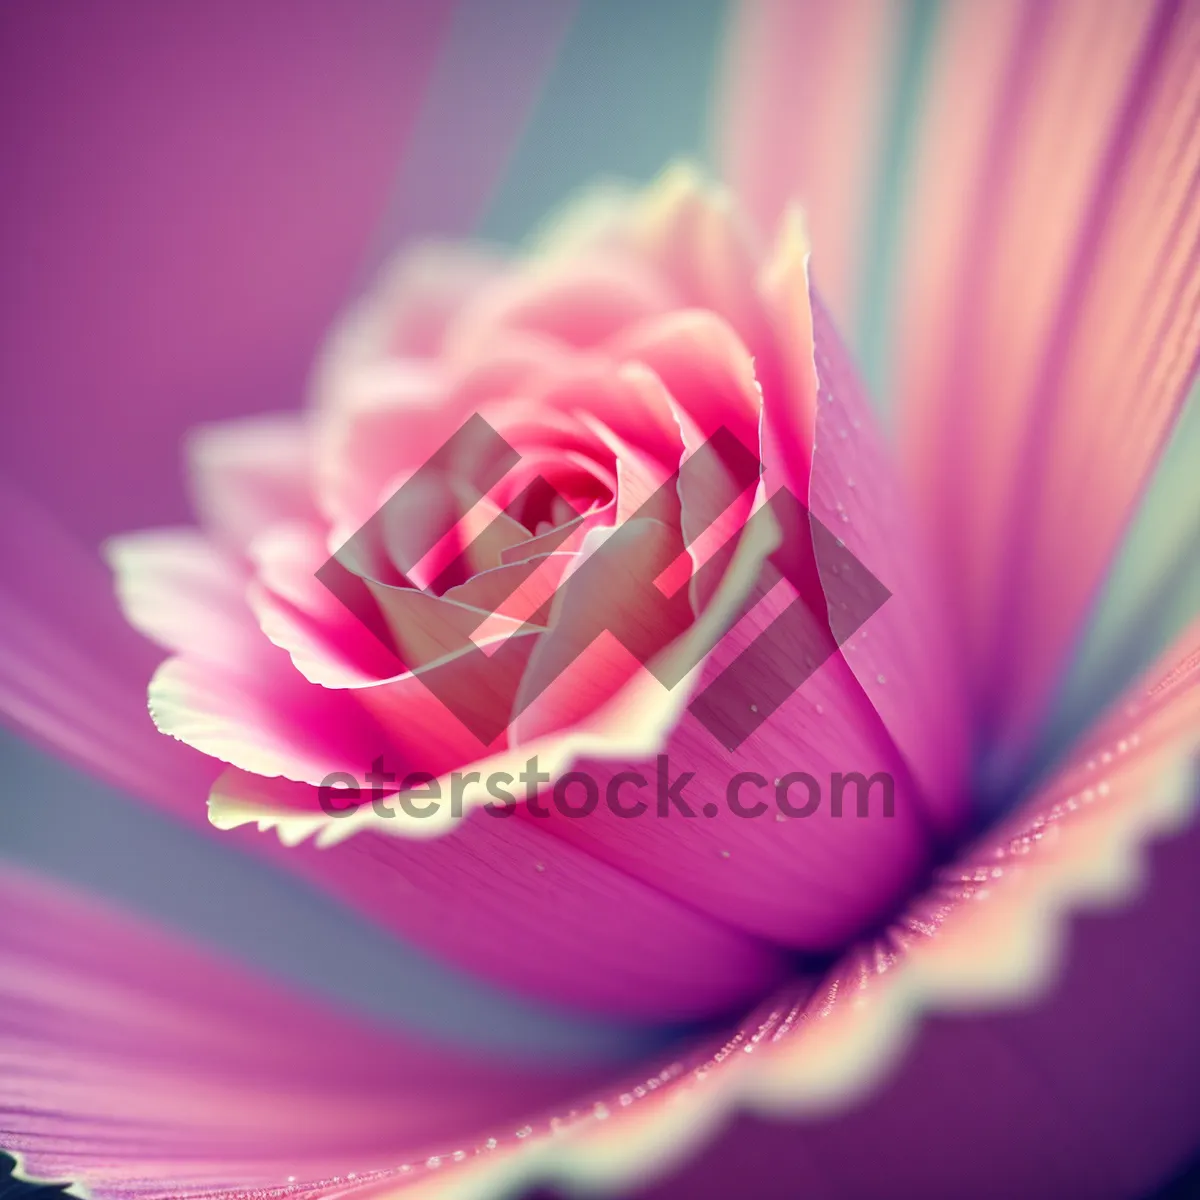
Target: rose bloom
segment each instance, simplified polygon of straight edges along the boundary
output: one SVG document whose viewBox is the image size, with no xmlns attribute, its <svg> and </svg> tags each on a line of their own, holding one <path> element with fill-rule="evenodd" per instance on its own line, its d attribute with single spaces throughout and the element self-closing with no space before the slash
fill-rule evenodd
<svg viewBox="0 0 1200 1200">
<path fill-rule="evenodd" d="M 337 324 L 319 357 L 305 409 L 197 427 L 186 444 L 197 525 L 122 534 L 105 547 L 125 618 L 169 654 L 149 681 L 149 706 L 167 763 L 209 780 L 207 818 L 406 939 L 489 982 L 554 1005 L 676 1032 L 647 1063 L 581 1070 L 515 1065 L 379 1030 L 10 869 L 0 890 L 31 915 L 4 940 L 6 1138 L 34 1177 L 80 1179 L 98 1196 L 482 1196 L 545 1180 L 617 1189 L 665 1169 L 738 1110 L 792 1116 L 803 1126 L 741 1125 L 662 1194 L 851 1195 L 1131 1195 L 1159 1180 L 1195 1138 L 1194 1083 L 1147 1084 L 1176 1057 L 1196 1062 L 1196 1036 L 1161 982 L 1173 961 L 1142 931 L 1144 1012 L 1110 1024 L 1130 993 L 1076 990 L 1013 1052 L 993 1026 L 942 1025 L 909 1075 L 885 1075 L 922 1012 L 1029 997 L 1048 980 L 1060 917 L 1074 901 L 1119 896 L 1141 844 L 1190 812 L 1200 725 L 1200 627 L 1196 626 L 1047 768 L 1047 716 L 1074 640 L 1194 374 L 1199 328 L 1193 178 L 1200 152 L 1184 118 L 1200 18 L 1195 8 L 1054 6 L 1053 22 L 1000 5 L 954 7 L 942 36 L 961 40 L 932 86 L 933 159 L 919 178 L 899 323 L 898 455 L 881 432 L 838 324 L 863 303 L 852 200 L 871 147 L 853 133 L 892 10 L 784 5 L 747 8 L 739 32 L 725 188 L 680 165 L 643 190 L 595 189 L 556 217 L 520 255 L 442 243 L 405 250 Z M 799 772 L 889 779 L 892 799 L 744 817 L 729 804 L 731 779 L 749 806 Z M 547 798 L 566 776 L 572 804 L 590 787 L 651 808 L 635 820 L 602 803 L 581 820 Z M 1071 120 L 1070 154 L 1035 116 L 1045 96 L 1091 88 Z M 1093 1032 L 1023 1073 L 1016 1063 L 1073 1022 Z M 1097 1099 L 1102 1061 L 1142 1074 L 1125 1097 Z M 1016 113 L 982 153 L 974 138 L 1010 88 Z M 1156 1130 L 1117 1150 L 1106 1142 L 1146 1103 Z M 807 111 L 817 94 L 831 115 L 788 138 L 779 114 Z M 431 782 L 462 805 L 418 816 Z M 655 803 L 668 764 L 684 804 Z M 331 781 L 378 788 L 344 807 Z M 487 782 L 503 775 L 517 799 L 498 808 Z M 536 757 L 541 795 L 513 783 Z M 798 79 L 790 56 L 808 46 L 814 72 Z M 963 1078 L 992 1099 L 961 1103 Z"/>
<path fill-rule="evenodd" d="M 922 561 L 878 466 L 884 456 L 828 319 L 810 306 L 805 233 L 792 212 L 769 251 L 741 233 L 732 204 L 679 169 L 640 196 L 606 201 L 582 231 L 571 218 L 525 260 L 502 266 L 462 253 L 427 249 L 406 260 L 335 336 L 318 375 L 316 410 L 304 418 L 203 429 L 192 441 L 204 532 L 132 534 L 109 545 L 126 613 L 141 630 L 174 651 L 150 683 L 150 710 L 159 729 L 230 765 L 213 788 L 209 817 L 222 829 L 250 821 L 323 847 L 365 832 L 408 840 L 371 849 L 398 870 L 438 872 L 445 882 L 392 917 L 396 928 L 504 981 L 574 1004 L 666 1020 L 709 1016 L 751 999 L 788 972 L 788 952 L 832 952 L 889 912 L 966 821 L 964 720 Z M 436 848 L 410 839 L 446 831 L 453 809 L 422 818 L 394 802 L 326 813 L 317 790 L 328 777 L 365 778 L 376 760 L 394 777 L 433 776 L 444 801 L 458 771 L 463 805 L 494 801 L 488 777 L 516 778 L 533 757 L 551 785 L 568 769 L 585 770 L 599 792 L 634 768 L 655 785 L 660 751 L 676 773 L 692 771 L 683 804 L 726 808 L 726 786 L 741 771 L 771 782 L 795 771 L 885 773 L 894 780 L 893 817 L 837 819 L 827 803 L 810 818 L 761 826 L 728 810 L 698 822 L 655 802 L 649 819 L 626 820 L 606 804 L 581 821 L 548 804 L 549 820 L 518 808 L 513 821 L 471 820 Z M 570 955 L 547 956 L 540 922 L 520 935 L 505 904 L 487 914 L 429 855 L 485 860 L 539 911 L 591 910 L 589 939 Z M 779 656 L 812 660 L 816 673 L 732 753 L 685 706 L 772 626 L 770 655 L 717 690 L 718 720 L 732 723 L 790 685 Z M 898 589 L 846 650 L 830 657 L 826 592 L 859 555 Z M 782 486 L 811 499 L 815 518 L 841 533 L 842 553 L 806 563 L 772 511 L 750 515 Z M 466 422 L 477 413 L 516 454 L 502 478 L 493 441 Z M 669 688 L 648 667 L 682 658 Z M 770 557 L 784 577 L 752 595 Z M 801 596 L 808 614 L 773 626 Z M 543 876 L 530 896 L 523 877 L 538 866 Z M 814 462 L 813 443 L 829 441 L 829 457 Z M 334 549 L 336 575 L 317 577 Z M 602 966 L 634 956 L 619 976 Z"/>
</svg>

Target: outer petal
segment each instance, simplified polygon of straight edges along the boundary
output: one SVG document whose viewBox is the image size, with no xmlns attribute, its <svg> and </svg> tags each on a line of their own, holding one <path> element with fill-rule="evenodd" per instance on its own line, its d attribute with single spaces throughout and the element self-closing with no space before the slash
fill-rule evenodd
<svg viewBox="0 0 1200 1200">
<path fill-rule="evenodd" d="M 773 229 L 791 202 L 800 202 L 810 217 L 818 250 L 817 275 L 837 317 L 846 322 L 853 315 L 864 264 L 862 260 L 887 122 L 887 108 L 901 40 L 898 27 L 906 6 L 884 0 L 852 0 L 831 5 L 814 0 L 747 0 L 738 6 L 727 68 L 729 75 L 719 130 L 721 159 L 727 176 L 763 233 Z"/>
<path fill-rule="evenodd" d="M 931 822 L 942 836 L 955 831 L 965 815 L 965 776 L 969 734 L 962 684 L 953 656 L 946 605 L 929 564 L 930 556 L 875 424 L 858 377 L 820 298 L 813 294 L 808 277 L 808 241 L 797 212 L 790 208 L 783 219 L 778 246 L 763 272 L 761 287 L 786 359 L 788 387 L 764 395 L 767 432 L 777 435 L 764 454 L 783 450 L 780 475 L 810 507 L 816 562 L 830 623 L 853 674 L 916 777 Z M 868 624 L 847 638 L 841 633 L 842 614 L 855 606 L 854 581 L 839 561 L 841 545 L 892 593 Z M 807 428 L 815 445 L 810 465 L 797 450 L 798 431 Z"/>
<path fill-rule="evenodd" d="M 912 479 L 941 538 L 979 699 L 992 735 L 1005 743 L 1001 777 L 1022 752 L 1136 500 L 1181 407 L 1200 348 L 1200 144 L 1194 136 L 1200 93 L 1194 65 L 1200 41 L 1200 6 L 1193 2 L 1089 4 L 1085 1 L 947 6 L 919 187 L 912 201 L 908 254 L 897 310 L 902 316 L 900 382 Z"/>
<path fill-rule="evenodd" d="M 583 764 L 604 795 L 619 772 L 637 772 L 645 783 L 626 784 L 619 795 L 625 806 L 642 799 L 648 808 L 639 819 L 623 819 L 605 804 L 583 820 L 568 820 L 555 810 L 546 824 L 554 833 L 660 889 L 752 933 L 802 950 L 820 952 L 835 948 L 883 914 L 914 884 L 931 845 L 903 764 L 839 654 L 834 654 L 731 754 L 708 726 L 688 711 L 672 731 L 661 760 Z M 802 674 L 804 655 L 828 654 L 827 640 L 796 620 L 793 591 L 782 582 L 724 637 L 700 672 L 701 693 L 767 629 L 772 628 L 773 670 Z M 884 808 L 885 785 L 875 783 L 866 816 L 859 813 L 856 787 L 847 788 L 844 815 L 835 816 L 833 810 L 833 773 L 886 774 L 892 783 L 894 809 Z M 732 718 L 732 709 L 754 708 L 759 695 L 729 683 L 718 685 L 715 716 Z M 782 785 L 795 813 L 811 805 L 806 816 L 790 817 L 778 807 L 777 789 Z M 678 804 L 667 799 L 666 787 L 677 784 Z M 808 772 L 817 786 L 815 805 L 812 786 L 797 777 Z"/>
<path fill-rule="evenodd" d="M 457 822 L 448 837 L 418 837 L 428 820 L 409 821 L 407 836 L 383 837 L 378 834 L 406 823 L 394 798 L 384 803 L 392 818 L 374 816 L 372 830 L 323 849 L 305 841 L 288 848 L 282 860 L 394 932 L 470 970 L 518 991 L 595 1012 L 671 1022 L 722 1013 L 758 994 L 782 975 L 785 959 L 774 950 L 553 837 L 542 822 L 520 820 L 514 811 L 476 812 Z M 232 771 L 217 782 L 213 800 L 214 818 L 227 828 L 248 823 L 270 810 L 284 835 L 311 829 L 312 815 L 331 823 L 316 806 L 313 789 Z M 516 780 L 525 756 L 511 767 L 510 793 L 521 795 L 525 787 Z M 237 830 L 246 845 L 267 840 L 246 830 Z M 452 786 L 441 789 L 443 811 L 449 812 Z M 416 806 L 427 807 L 430 789 L 424 789 Z"/>
<path fill-rule="evenodd" d="M 22 915 L 0 929 L 0 1059 L 5 1064 L 0 1094 L 5 1141 L 34 1176 L 83 1182 L 98 1196 L 181 1197 L 229 1190 L 282 1189 L 314 1195 L 333 1194 L 360 1173 L 364 1178 L 448 1142 L 469 1145 L 516 1127 L 520 1118 L 570 1094 L 578 1080 L 414 1043 L 289 992 L 237 965 L 176 942 L 163 931 L 32 878 L 11 866 L 0 869 L 0 897 L 7 911 Z"/>
<path fill-rule="evenodd" d="M 108 539 L 103 552 L 113 571 L 118 600 L 127 622 L 164 649 L 193 654 L 203 659 L 236 666 L 254 651 L 260 635 L 246 608 L 245 593 L 248 579 L 245 564 L 222 550 L 195 528 L 141 531 Z"/>
<path fill-rule="evenodd" d="M 390 358 L 436 359 L 442 350 L 446 331 L 474 293 L 497 277 L 503 269 L 500 257 L 481 247 L 464 248 L 456 243 L 426 243 L 404 250 L 386 270 L 370 292 L 344 316 L 326 342 L 315 372 L 313 399 L 319 408 L 333 408 L 353 397 L 355 377 Z"/>
<path fill-rule="evenodd" d="M 332 772 L 362 773 L 377 755 L 385 752 L 390 742 L 349 691 L 324 688 L 303 678 L 283 651 L 264 641 L 260 651 L 236 670 L 177 656 L 161 665 L 149 685 L 150 712 L 159 730 L 218 759 L 267 776 L 278 775 L 318 783 Z"/>
<path fill-rule="evenodd" d="M 130 628 L 117 609 L 110 576 L 99 561 L 24 493 L 2 485 L 4 519 L 0 521 L 0 557 L 4 570 L 0 599 L 3 651 L 0 655 L 0 715 L 30 738 L 119 786 L 153 798 L 176 811 L 205 793 L 214 775 L 210 760 L 158 734 L 146 710 L 146 684 L 160 655 Z"/>
<path fill-rule="evenodd" d="M 201 523 L 218 539 L 234 550 L 244 550 L 258 533 L 278 521 L 311 519 L 317 514 L 312 496 L 313 468 L 309 420 L 293 412 L 251 417 L 192 429 L 187 438 L 188 464 L 195 507 Z"/>
<path fill-rule="evenodd" d="M 1058 711 L 1047 741 L 1055 749 L 1080 732 L 1103 708 L 1105 699 L 1123 689 L 1200 613 L 1200 470 L 1200 389 L 1194 388 L 1183 416 L 1154 475 L 1107 580 L 1059 701 Z"/>
</svg>

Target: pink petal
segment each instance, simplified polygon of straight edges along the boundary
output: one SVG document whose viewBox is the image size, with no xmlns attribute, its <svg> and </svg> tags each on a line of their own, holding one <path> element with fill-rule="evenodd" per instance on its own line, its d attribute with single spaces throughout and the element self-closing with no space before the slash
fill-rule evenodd
<svg viewBox="0 0 1200 1200">
<path fill-rule="evenodd" d="M 583 412 L 579 418 L 602 442 L 615 458 L 616 487 L 614 525 L 619 526 L 636 514 L 653 517 L 670 525 L 677 524 L 679 519 L 678 496 L 674 490 L 663 488 L 673 469 L 671 464 L 655 460 L 623 439 L 601 421 Z M 639 390 L 646 392 L 655 385 L 641 374 L 632 378 L 626 373 L 625 378 L 642 385 Z M 654 389 L 665 404 L 669 404 L 669 397 L 661 387 Z M 643 507 L 654 498 L 655 505 L 644 512 Z"/>
<path fill-rule="evenodd" d="M 287 520 L 305 521 L 317 516 L 312 496 L 313 472 L 310 429 L 306 419 L 295 413 L 282 413 L 199 427 L 190 431 L 187 439 L 188 465 L 195 509 L 202 524 L 219 540 L 235 550 L 244 550 L 256 535 L 273 524 Z"/>
<path fill-rule="evenodd" d="M 779 224 L 776 243 L 759 274 L 758 285 L 773 335 L 779 349 L 779 372 L 774 385 L 764 387 L 764 415 L 762 437 L 762 454 L 773 486 L 786 485 L 799 500 L 808 495 L 816 431 L 818 390 L 814 359 L 813 303 L 809 277 L 810 236 L 798 209 L 789 206 Z"/>
<path fill-rule="evenodd" d="M 7 867 L 0 874 L 0 895 L 6 908 L 23 915 L 0 930 L 0 1054 L 5 1062 L 4 1095 L 6 1142 L 33 1175 L 85 1182 L 95 1194 L 179 1197 L 225 1189 L 282 1188 L 299 1178 L 321 1193 L 338 1191 L 329 1177 L 389 1170 L 450 1142 L 469 1144 L 515 1128 L 524 1114 L 568 1097 L 579 1081 L 552 1071 L 535 1072 L 400 1037 L 293 994 L 230 962 L 181 944 L 164 931 Z"/>
<path fill-rule="evenodd" d="M 774 630 L 774 659 L 785 675 L 809 656 L 819 667 L 732 755 L 693 713 L 686 713 L 665 744 L 665 760 L 613 763 L 591 760 L 582 765 L 596 780 L 602 796 L 618 771 L 639 771 L 648 786 L 625 785 L 624 802 L 646 801 L 649 809 L 638 819 L 623 819 L 603 804 L 584 820 L 566 820 L 555 810 L 546 824 L 554 833 L 670 895 L 759 936 L 814 952 L 836 947 L 896 903 L 924 865 L 929 844 L 915 792 L 902 763 L 840 656 L 834 655 L 821 666 L 814 647 L 790 621 L 791 637 Z M 699 694 L 793 603 L 795 593 L 781 583 L 724 637 L 700 672 Z M 854 787 L 848 788 L 845 814 L 839 819 L 831 812 L 832 772 L 890 773 L 894 782 L 894 817 L 885 816 L 878 784 L 867 816 L 856 815 Z M 819 805 L 809 817 L 777 819 L 776 781 L 798 772 L 811 773 L 819 788 Z M 681 794 L 691 816 L 659 799 L 659 770 L 672 780 L 694 772 Z M 724 685 L 716 701 L 722 714 L 762 698 Z M 750 820 L 731 809 L 729 791 L 743 772 L 756 772 L 762 782 L 742 783 L 738 796 L 745 807 L 759 810 Z M 797 809 L 808 801 L 811 792 L 794 780 L 788 798 Z M 817 637 L 824 658 L 826 635 Z"/>
<path fill-rule="evenodd" d="M 774 228 L 791 202 L 802 204 L 810 219 L 817 248 L 817 275 L 836 317 L 846 322 L 854 313 L 864 266 L 865 231 L 888 115 L 886 108 L 901 40 L 898 25 L 905 8 L 884 0 L 850 0 L 846 3 L 826 4 L 800 0 L 762 0 L 738 5 L 730 46 L 724 121 L 718 130 L 723 170 L 764 234 Z"/>
<path fill-rule="evenodd" d="M 653 399 L 639 393 L 610 361 L 582 355 L 561 358 L 546 371 L 535 387 L 528 389 L 533 406 L 584 416 L 595 418 L 636 448 L 672 466 L 678 461 L 679 433 L 669 406 L 662 398 Z"/>
<path fill-rule="evenodd" d="M 352 533 L 378 510 L 386 486 L 405 470 L 413 471 L 436 452 L 456 426 L 444 382 L 432 368 L 417 360 L 377 360 L 344 383 L 335 408 L 316 419 L 315 450 L 315 486 L 322 515 L 347 534 Z"/>
<path fill-rule="evenodd" d="M 1062 737 L 1063 728 L 1073 731 L 1102 708 L 1105 700 L 1121 688 L 1171 643 L 1200 609 L 1200 557 L 1189 551 L 1200 542 L 1200 474 L 1193 465 L 1200 459 L 1200 389 L 1194 388 L 1162 459 L 1150 480 L 1104 585 L 1098 604 L 1072 665 L 1071 675 L 1058 699 L 1058 713 L 1050 736 Z"/>
<path fill-rule="evenodd" d="M 766 458 L 783 469 L 767 475 L 768 482 L 781 476 L 799 499 L 806 498 L 814 524 L 794 536 L 812 538 L 816 559 L 782 563 L 807 596 L 814 595 L 856 680 L 912 770 L 928 814 L 941 836 L 957 831 L 965 814 L 965 773 L 969 745 L 965 702 L 948 633 L 948 618 L 915 519 L 906 516 L 906 500 L 847 351 L 809 283 L 807 236 L 794 209 L 785 215 L 778 247 L 762 271 L 761 289 L 785 358 L 787 388 L 765 392 Z M 864 626 L 852 616 L 863 610 L 864 570 L 892 593 Z M 802 448 L 814 446 L 809 462 Z"/>
<path fill-rule="evenodd" d="M 267 776 L 280 775 L 316 784 L 333 772 L 359 773 L 390 743 L 351 692 L 318 686 L 301 676 L 284 652 L 264 641 L 258 653 L 235 670 L 191 658 L 174 657 L 159 666 L 149 685 L 149 710 L 159 730 L 217 759 Z"/>
<path fill-rule="evenodd" d="M 254 540 L 248 552 L 258 572 L 247 597 L 258 623 L 258 633 L 289 653 L 296 668 L 307 680 L 327 686 L 342 687 L 385 677 L 399 669 L 396 657 L 316 575 L 330 560 L 328 544 L 320 526 L 288 523 L 270 528 Z M 336 561 L 331 570 L 340 569 Z"/>
<path fill-rule="evenodd" d="M 400 837 L 364 832 L 321 850 L 308 841 L 290 847 L 282 856 L 291 866 L 392 931 L 472 971 L 520 991 L 591 1011 L 668 1021 L 724 1012 L 781 976 L 783 959 L 765 945 L 693 910 L 554 837 L 541 822 L 485 811 L 456 822 L 447 837 L 418 836 L 436 821 L 410 821 Z M 321 814 L 311 787 L 228 771 L 214 790 L 227 826 L 251 822 L 266 810 Z M 372 826 L 382 833 L 406 823 L 397 803 L 390 801 L 394 817 Z M 228 835 L 253 843 L 267 840 L 241 828 Z M 443 813 L 450 809 L 452 785 L 441 790 Z M 524 798 L 524 783 L 509 783 L 511 794 Z M 364 805 L 370 793 L 364 781 Z"/>
<path fill-rule="evenodd" d="M 468 640 L 466 648 L 452 649 L 418 669 L 353 691 L 354 700 L 375 717 L 384 734 L 368 757 L 360 759 L 359 771 L 378 754 L 390 750 L 407 769 L 425 771 L 437 776 L 486 756 L 490 750 L 503 749 L 513 705 L 541 630 L 520 627 L 498 635 L 496 646 L 477 646 Z M 451 624 L 440 617 L 444 612 L 464 611 L 471 625 L 478 619 L 467 610 L 445 602 L 418 634 L 428 634 L 435 644 L 425 647 L 427 653 L 436 649 L 436 639 L 445 638 L 451 645 L 468 639 L 456 637 Z M 421 593 L 411 593 L 413 600 L 420 599 Z"/>
<path fill-rule="evenodd" d="M 535 620 L 558 590 L 564 575 L 574 558 L 574 531 L 558 543 L 568 550 L 534 554 L 511 561 L 474 576 L 463 584 L 447 590 L 444 599 L 473 607 L 495 618 L 506 618 L 521 622 Z M 486 619 L 480 630 L 486 632 L 490 624 Z"/>
<path fill-rule="evenodd" d="M 613 699 L 629 681 L 691 625 L 693 616 L 684 579 L 669 596 L 660 591 L 657 579 L 682 555 L 684 547 L 678 532 L 655 520 L 640 516 L 613 530 L 600 530 L 555 598 L 551 611 L 550 630 L 540 637 L 530 657 L 516 697 L 511 735 L 515 744 L 524 744 L 582 723 Z"/>
<path fill-rule="evenodd" d="M 5 519 L 0 522 L 0 556 L 6 567 L 0 597 L 4 650 L 0 657 L 0 713 L 5 721 L 42 745 L 112 782 L 158 800 L 175 810 L 204 796 L 213 776 L 212 765 L 206 758 L 160 736 L 146 711 L 146 683 L 161 655 L 129 627 L 117 608 L 110 575 L 96 555 L 84 548 L 26 496 L 2 485 Z"/>
<path fill-rule="evenodd" d="M 927 552 L 853 366 L 824 309 L 814 297 L 814 325 L 817 385 L 820 390 L 809 500 L 810 513 L 826 530 L 815 550 L 831 623 L 853 674 L 913 772 L 924 808 L 942 836 L 959 833 L 968 814 L 967 775 L 970 735 L 964 689 L 948 632 L 949 617 Z M 863 567 L 880 580 L 892 594 L 868 621 L 845 638 L 839 624 L 842 610 L 856 603 L 853 573 Z M 850 557 L 839 574 L 837 565 L 844 557 L 830 540 L 841 542 Z"/>
<path fill-rule="evenodd" d="M 1024 751 L 1092 596 L 1182 403 L 1200 352 L 1196 184 L 1200 149 L 1192 135 L 1200 86 L 1192 69 L 1200 37 L 1200 9 L 1191 4 L 1097 6 L 1065 2 L 1028 7 L 973 5 L 950 9 L 930 103 L 920 187 L 914 198 L 901 312 L 901 396 L 909 435 L 911 477 L 940 537 L 978 696 L 1008 759 Z"/>
<path fill-rule="evenodd" d="M 745 225 L 743 211 L 724 187 L 706 182 L 698 172 L 687 164 L 676 163 L 668 167 L 641 195 L 624 218 L 623 241 L 671 284 L 681 308 L 697 309 L 719 314 L 753 350 L 756 358 L 770 349 L 762 344 L 762 311 L 754 286 L 756 264 L 762 255 L 758 237 Z"/>
<path fill-rule="evenodd" d="M 728 323 L 715 313 L 704 310 L 683 310 L 633 326 L 611 342 L 608 348 L 617 357 L 646 365 L 660 378 L 670 396 L 688 413 L 706 438 L 724 425 L 750 450 L 757 451 L 760 402 L 751 355 Z"/>
<path fill-rule="evenodd" d="M 563 263 L 530 264 L 481 294 L 449 333 L 449 353 L 474 356 L 501 335 L 517 332 L 536 333 L 580 349 L 597 347 L 625 327 L 647 317 L 669 310 L 673 300 L 669 290 L 650 272 L 631 262 L 616 262 L 598 256 L 577 258 Z"/>
<path fill-rule="evenodd" d="M 319 406 L 335 406 L 343 401 L 342 385 L 361 371 L 388 359 L 419 358 L 436 359 L 441 352 L 446 332 L 462 309 L 480 289 L 495 279 L 505 269 L 499 256 L 480 247 L 438 242 L 422 243 L 401 252 L 364 299 L 344 316 L 328 341 L 318 368 L 314 397 Z"/>
<path fill-rule="evenodd" d="M 244 562 L 223 551 L 196 529 L 182 528 L 136 532 L 112 538 L 104 545 L 105 556 L 113 572 L 118 600 L 125 618 L 134 628 L 165 649 L 235 666 L 256 648 L 260 635 L 246 608 L 245 595 L 248 578 Z"/>
</svg>

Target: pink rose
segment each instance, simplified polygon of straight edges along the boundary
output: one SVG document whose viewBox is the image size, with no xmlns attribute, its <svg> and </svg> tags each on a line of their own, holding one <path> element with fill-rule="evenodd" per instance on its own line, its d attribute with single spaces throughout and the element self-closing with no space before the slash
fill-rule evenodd
<svg viewBox="0 0 1200 1200">
<path fill-rule="evenodd" d="M 788 955 L 830 952 L 888 913 L 963 823 L 963 719 L 948 658 L 936 648 L 941 617 L 911 528 L 873 461 L 882 453 L 836 334 L 808 287 L 806 238 L 797 213 L 786 216 L 773 246 L 758 245 L 729 198 L 678 167 L 641 195 L 595 195 L 566 215 L 525 258 L 507 262 L 478 251 L 432 247 L 408 254 L 340 325 L 322 357 L 309 413 L 209 427 L 192 437 L 190 459 L 202 530 L 128 535 L 109 544 L 125 611 L 137 627 L 173 652 L 150 683 L 150 709 L 159 728 L 227 764 L 209 802 L 214 824 L 274 826 L 287 844 L 452 834 L 434 854 L 493 854 L 549 892 L 615 870 L 637 882 L 609 907 L 606 952 L 663 962 L 652 987 L 621 995 L 577 954 L 540 965 L 537 990 L 591 1007 L 674 1017 L 717 1013 L 781 977 Z M 545 959 L 509 926 L 498 961 L 475 944 L 494 929 L 445 938 L 450 916 L 396 915 L 396 926 L 502 980 L 528 989 L 527 958 Z M 933 724 L 916 728 L 886 680 L 914 666 Z M 430 854 L 403 841 L 380 852 Z"/>
</svg>

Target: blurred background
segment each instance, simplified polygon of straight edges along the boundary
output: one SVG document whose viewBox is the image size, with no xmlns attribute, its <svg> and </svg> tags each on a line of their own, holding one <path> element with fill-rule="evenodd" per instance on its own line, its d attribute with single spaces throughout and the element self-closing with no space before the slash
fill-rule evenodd
<svg viewBox="0 0 1200 1200">
<path fill-rule="evenodd" d="M 430 0 L 255 0 L 56 0 L 7 0 L 0 8 L 0 264 L 0 466 L 7 504 L 18 504 L 88 551 L 117 531 L 188 520 L 178 440 L 198 420 L 298 405 L 320 337 L 392 249 L 413 237 L 470 234 L 516 243 L 554 206 L 599 175 L 646 181 L 679 155 L 705 160 L 726 6 L 718 0 Z M 566 1015 L 491 989 L 386 938 L 328 899 L 210 839 L 204 840 L 56 760 L 14 731 L 0 734 L 0 854 L 139 908 L 286 978 L 384 1019 L 439 1031 L 463 1030 L 524 1053 L 586 1059 L 643 1053 L 648 1035 L 640 1030 Z M 1200 1169 L 1174 1182 L 1163 1197 L 1200 1196 Z M 0 1198 L 34 1192 L 0 1181 Z"/>
</svg>

